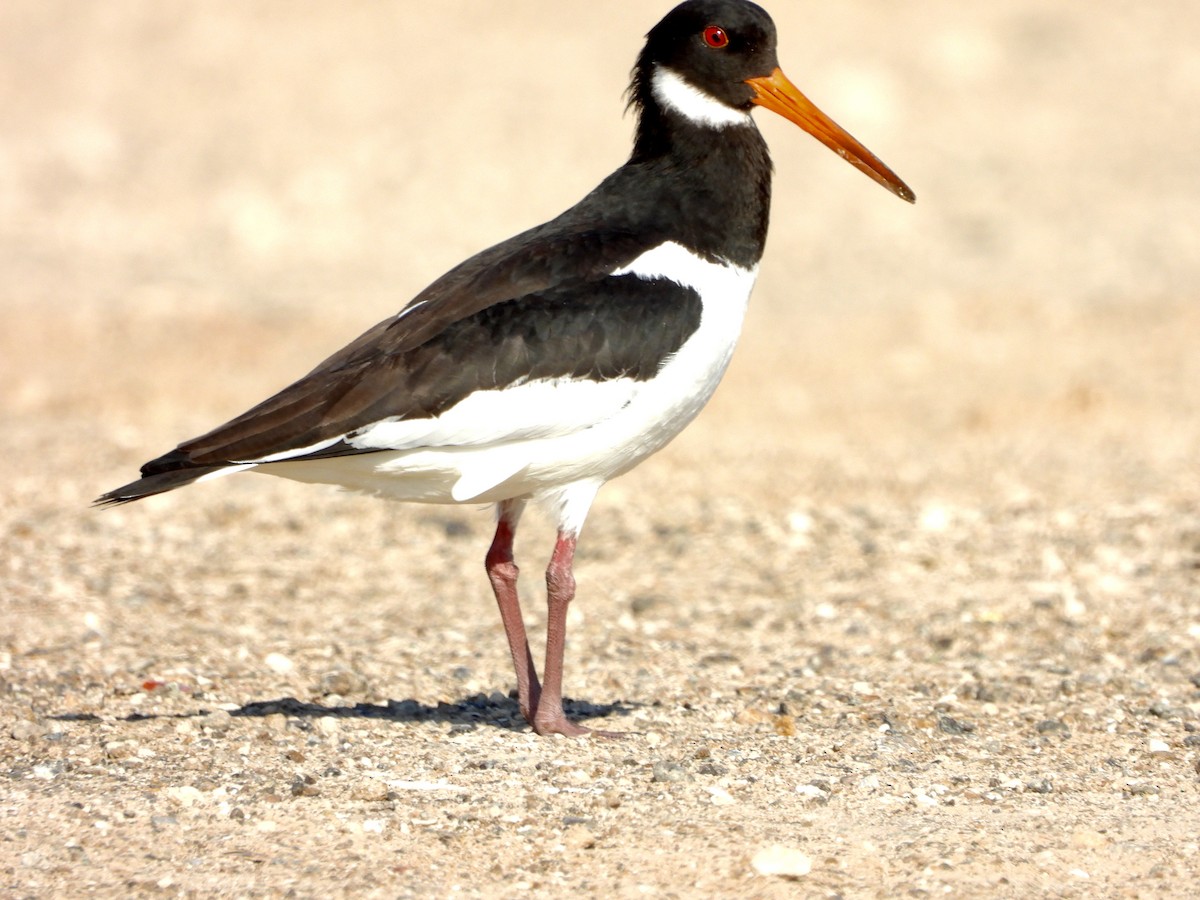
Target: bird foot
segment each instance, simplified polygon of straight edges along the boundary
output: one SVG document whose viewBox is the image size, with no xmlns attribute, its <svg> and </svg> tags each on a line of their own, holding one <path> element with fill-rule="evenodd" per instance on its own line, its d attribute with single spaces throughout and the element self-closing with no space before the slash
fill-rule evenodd
<svg viewBox="0 0 1200 900">
<path fill-rule="evenodd" d="M 542 736 L 557 734 L 569 737 L 622 738 L 628 737 L 627 733 L 591 729 L 573 722 L 560 713 L 556 716 L 539 717 L 535 715 L 530 723 L 535 733 Z"/>
</svg>

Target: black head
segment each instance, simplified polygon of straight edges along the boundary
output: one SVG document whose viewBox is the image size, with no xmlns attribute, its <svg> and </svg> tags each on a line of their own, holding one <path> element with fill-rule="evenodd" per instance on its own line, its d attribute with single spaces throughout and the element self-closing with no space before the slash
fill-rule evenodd
<svg viewBox="0 0 1200 900">
<path fill-rule="evenodd" d="M 735 110 L 750 111 L 756 92 L 747 82 L 751 78 L 770 75 L 777 67 L 775 25 L 762 7 L 743 0 L 689 0 L 676 7 L 651 30 L 635 67 L 631 98 L 634 103 L 644 106 L 650 101 L 654 73 L 661 68 L 667 69 L 696 89 Z"/>
<path fill-rule="evenodd" d="M 750 125 L 749 111 L 760 105 L 789 119 L 880 184 L 910 203 L 915 197 L 906 184 L 866 148 L 812 104 L 784 75 L 777 62 L 775 25 L 765 10 L 747 0 L 687 0 L 668 13 L 649 33 L 634 70 L 629 102 L 639 110 L 639 134 L 634 158 L 650 149 L 667 147 L 672 129 L 687 125 L 716 129 Z"/>
</svg>

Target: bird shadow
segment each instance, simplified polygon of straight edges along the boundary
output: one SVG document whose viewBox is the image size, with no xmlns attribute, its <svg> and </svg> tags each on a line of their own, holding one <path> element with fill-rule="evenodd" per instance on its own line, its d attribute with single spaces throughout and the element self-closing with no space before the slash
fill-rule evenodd
<svg viewBox="0 0 1200 900">
<path fill-rule="evenodd" d="M 452 732 L 469 732 L 481 727 L 520 732 L 528 729 L 515 698 L 472 694 L 451 702 L 440 701 L 432 706 L 413 699 L 389 700 L 381 704 L 363 702 L 352 705 L 328 706 L 288 697 L 248 702 L 227 712 L 233 718 L 261 718 L 278 714 L 294 718 L 305 724 L 318 718 L 372 719 L 400 723 L 438 722 L 448 725 Z M 608 718 L 617 715 L 628 715 L 636 704 L 622 702 L 600 704 L 564 698 L 564 712 L 574 721 Z M 132 713 L 118 719 L 130 723 L 168 719 L 202 718 L 211 714 L 208 709 L 184 713 Z M 102 717 L 92 714 L 64 713 L 47 718 L 60 721 L 100 721 Z"/>
<path fill-rule="evenodd" d="M 529 729 L 514 697 L 500 698 L 496 695 L 473 694 L 452 702 L 440 701 L 432 706 L 413 699 L 389 700 L 384 704 L 358 703 L 351 706 L 325 706 L 288 697 L 263 701 L 253 701 L 229 713 L 233 717 L 261 717 L 280 713 L 300 719 L 329 717 L 377 719 L 395 722 L 436 722 L 449 725 L 453 731 L 466 732 L 482 726 L 517 732 Z M 564 698 L 564 712 L 574 721 L 606 718 L 616 715 L 628 715 L 633 707 L 624 703 L 599 704 Z"/>
</svg>

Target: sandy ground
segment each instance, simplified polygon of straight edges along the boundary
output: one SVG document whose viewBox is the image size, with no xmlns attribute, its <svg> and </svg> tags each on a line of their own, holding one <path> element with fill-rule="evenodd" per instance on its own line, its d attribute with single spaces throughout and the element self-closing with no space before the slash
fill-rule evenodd
<svg viewBox="0 0 1200 900">
<path fill-rule="evenodd" d="M 576 715 L 635 735 L 621 741 L 535 739 L 516 717 L 505 645 L 481 565 L 492 521 L 488 510 L 399 506 L 245 475 L 101 514 L 86 505 L 149 458 L 247 407 L 386 314 L 462 256 L 561 210 L 624 158 L 631 126 L 619 96 L 642 34 L 668 4 L 406 4 L 70 2 L 11 0 L 0 7 L 0 301 L 0 893 L 9 896 L 796 896 L 1195 897 L 1200 871 L 1200 184 L 1194 169 L 1200 138 L 1200 8 L 1193 2 L 775 3 L 788 74 L 916 188 L 916 208 L 897 201 L 782 121 L 763 121 L 778 169 L 771 242 L 739 355 L 709 411 L 665 453 L 603 491 L 582 540 L 566 682 Z M 541 635 L 540 571 L 553 537 L 547 520 L 531 516 L 518 544 L 527 609 Z M 766 874 L 761 852 L 775 846 L 785 874 Z"/>
</svg>

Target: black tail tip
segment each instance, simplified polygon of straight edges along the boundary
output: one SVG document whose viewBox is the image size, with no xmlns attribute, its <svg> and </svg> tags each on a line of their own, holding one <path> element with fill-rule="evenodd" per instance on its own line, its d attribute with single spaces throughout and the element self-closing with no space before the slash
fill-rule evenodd
<svg viewBox="0 0 1200 900">
<path fill-rule="evenodd" d="M 92 503 L 92 508 L 106 508 L 121 505 L 188 485 L 207 475 L 227 467 L 215 465 L 179 469 L 147 475 L 135 481 L 103 494 Z"/>
</svg>

